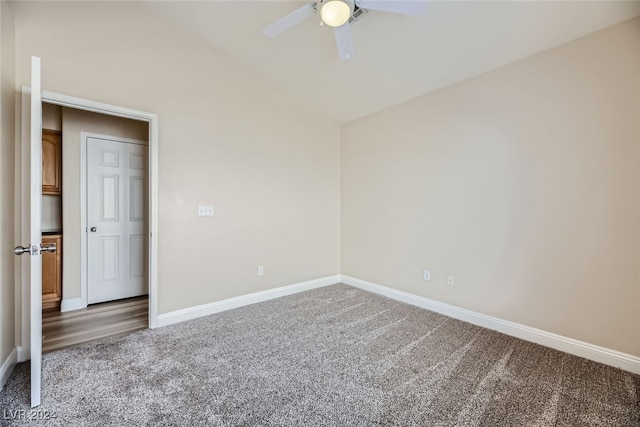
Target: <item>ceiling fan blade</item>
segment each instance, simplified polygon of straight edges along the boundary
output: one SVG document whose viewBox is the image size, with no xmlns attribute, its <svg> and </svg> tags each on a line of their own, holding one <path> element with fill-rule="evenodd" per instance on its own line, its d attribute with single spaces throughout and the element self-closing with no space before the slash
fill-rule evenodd
<svg viewBox="0 0 640 427">
<path fill-rule="evenodd" d="M 356 5 L 361 8 L 369 10 L 373 10 L 407 15 L 418 16 L 422 15 L 426 10 L 428 4 L 427 1 L 421 0 L 356 0 Z"/>
<path fill-rule="evenodd" d="M 338 52 L 340 59 L 344 61 L 349 59 L 353 57 L 353 48 L 351 32 L 351 27 L 349 23 L 343 25 L 335 28 L 334 30 Z"/>
<path fill-rule="evenodd" d="M 307 19 L 314 15 L 316 12 L 316 2 L 306 4 L 272 23 L 263 29 L 262 32 L 266 37 L 274 37 Z"/>
</svg>

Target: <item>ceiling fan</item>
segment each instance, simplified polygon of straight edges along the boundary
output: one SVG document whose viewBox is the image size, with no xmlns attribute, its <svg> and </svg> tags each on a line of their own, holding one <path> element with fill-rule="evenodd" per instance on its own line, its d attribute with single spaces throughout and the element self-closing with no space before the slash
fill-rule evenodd
<svg viewBox="0 0 640 427">
<path fill-rule="evenodd" d="M 422 15 L 426 9 L 427 3 L 423 0 L 319 0 L 307 4 L 282 17 L 263 29 L 262 33 L 268 37 L 274 37 L 320 12 L 321 18 L 321 25 L 326 25 L 334 28 L 335 37 L 339 56 L 342 61 L 353 57 L 353 50 L 351 32 L 351 24 L 355 22 L 368 11 L 379 11 L 416 16 Z"/>
</svg>

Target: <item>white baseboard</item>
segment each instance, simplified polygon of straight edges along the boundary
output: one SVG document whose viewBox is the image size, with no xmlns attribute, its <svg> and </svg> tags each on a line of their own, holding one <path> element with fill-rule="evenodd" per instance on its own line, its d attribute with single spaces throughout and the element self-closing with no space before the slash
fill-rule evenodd
<svg viewBox="0 0 640 427">
<path fill-rule="evenodd" d="M 87 304 L 83 300 L 82 298 L 71 298 L 67 299 L 63 299 L 61 302 L 61 306 L 60 311 L 65 312 L 86 308 Z"/>
<path fill-rule="evenodd" d="M 267 290 L 240 296 L 202 305 L 187 308 L 163 314 L 158 315 L 158 327 L 165 326 L 201 317 L 248 305 L 317 288 L 339 283 L 341 275 L 335 275 L 322 278 L 298 283 Z"/>
<path fill-rule="evenodd" d="M 17 362 L 17 350 L 15 347 L 11 352 L 7 358 L 0 367 L 0 390 L 2 390 L 15 366 Z"/>
<path fill-rule="evenodd" d="M 403 302 L 420 307 L 460 320 L 500 332 L 512 336 L 552 348 L 571 354 L 638 374 L 640 374 L 640 357 L 635 356 L 580 341 L 513 322 L 501 319 L 458 307 L 387 287 L 348 276 L 342 275 L 342 282 L 349 285 Z"/>
</svg>

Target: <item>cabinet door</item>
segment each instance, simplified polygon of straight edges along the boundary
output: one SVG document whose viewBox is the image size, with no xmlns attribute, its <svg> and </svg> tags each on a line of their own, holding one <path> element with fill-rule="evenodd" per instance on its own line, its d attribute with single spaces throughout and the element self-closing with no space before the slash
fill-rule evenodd
<svg viewBox="0 0 640 427">
<path fill-rule="evenodd" d="M 42 129 L 42 161 L 43 165 L 42 182 L 42 194 L 60 195 L 62 188 L 61 171 L 62 167 L 61 162 L 61 132 Z"/>
<path fill-rule="evenodd" d="M 57 249 L 54 253 L 46 252 L 42 253 L 42 308 L 53 308 L 59 306 L 62 296 L 61 286 L 62 272 L 61 256 L 62 256 L 62 235 L 49 235 L 41 237 L 43 245 L 56 244 Z"/>
</svg>

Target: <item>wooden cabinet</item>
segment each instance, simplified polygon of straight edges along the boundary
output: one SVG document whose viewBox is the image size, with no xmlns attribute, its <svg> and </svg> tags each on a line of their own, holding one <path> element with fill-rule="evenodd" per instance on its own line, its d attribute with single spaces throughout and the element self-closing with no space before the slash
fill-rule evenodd
<svg viewBox="0 0 640 427">
<path fill-rule="evenodd" d="M 43 309 L 59 307 L 62 297 L 62 289 L 61 285 L 62 279 L 62 234 L 54 235 L 42 235 L 42 243 L 45 245 L 56 244 L 57 249 L 56 252 L 44 252 L 42 255 L 42 305 Z"/>
<path fill-rule="evenodd" d="M 57 248 L 56 252 L 43 252 L 42 257 L 42 309 L 59 308 L 62 296 L 62 234 L 48 234 L 42 236 L 42 243 L 46 245 L 55 244 Z M 62 133 L 58 131 L 42 129 L 42 194 L 49 195 L 62 195 Z"/>
<path fill-rule="evenodd" d="M 42 129 L 42 161 L 43 165 L 42 170 L 42 193 L 50 195 L 60 195 L 62 188 L 62 167 L 61 132 L 57 131 Z"/>
</svg>

